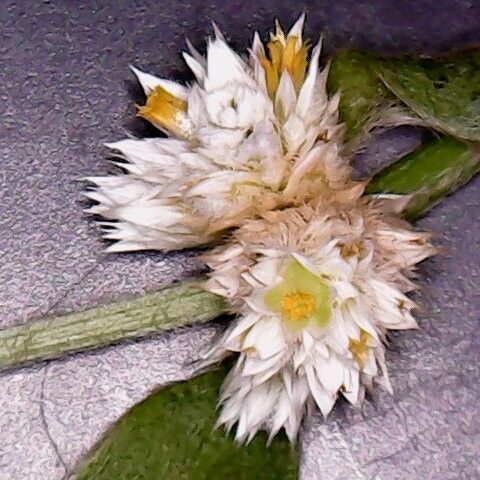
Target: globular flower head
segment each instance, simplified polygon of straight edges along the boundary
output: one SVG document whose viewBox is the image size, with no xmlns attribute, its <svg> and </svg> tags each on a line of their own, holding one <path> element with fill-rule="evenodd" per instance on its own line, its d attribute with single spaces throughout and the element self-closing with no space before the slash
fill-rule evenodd
<svg viewBox="0 0 480 480">
<path fill-rule="evenodd" d="M 303 416 L 316 405 L 327 416 L 340 394 L 355 406 L 361 404 L 366 389 L 376 382 L 391 390 L 385 363 L 385 334 L 388 329 L 407 329 L 417 327 L 411 312 L 416 304 L 405 294 L 414 288 L 413 279 L 415 264 L 435 253 L 427 234 L 415 231 L 406 223 L 395 217 L 387 208 L 393 205 L 392 201 L 360 197 L 350 203 L 312 204 L 264 214 L 263 218 L 248 222 L 233 234 L 231 242 L 205 256 L 212 270 L 207 289 L 228 299 L 238 317 L 204 357 L 206 363 L 216 362 L 233 353 L 238 353 L 238 358 L 223 387 L 220 400 L 222 407 L 219 423 L 231 428 L 236 424 L 236 439 L 241 442 L 250 440 L 259 429 L 268 430 L 271 439 L 283 427 L 291 441 L 295 440 Z"/>
<path fill-rule="evenodd" d="M 196 83 L 185 86 L 133 69 L 147 96 L 146 105 L 139 107 L 138 114 L 166 133 L 170 137 L 139 140 L 129 139 L 107 145 L 123 159 L 121 166 L 129 173 L 115 177 L 89 178 L 97 187 L 86 195 L 99 203 L 89 210 L 116 222 L 111 224 L 107 238 L 118 240 L 109 250 L 161 249 L 169 250 L 206 244 L 220 237 L 226 230 L 268 210 L 301 204 L 314 198 L 332 199 L 344 195 L 345 190 L 359 188 L 350 178 L 350 166 L 339 156 L 343 127 L 338 122 L 338 95 L 329 98 L 326 91 L 327 68 L 319 72 L 320 43 L 311 50 L 302 37 L 303 15 L 286 35 L 279 26 L 265 48 L 256 33 L 248 59 L 234 53 L 217 28 L 215 38 L 208 40 L 206 59 L 190 45 L 190 53 L 184 53 L 185 60 L 195 76 Z"/>
</svg>

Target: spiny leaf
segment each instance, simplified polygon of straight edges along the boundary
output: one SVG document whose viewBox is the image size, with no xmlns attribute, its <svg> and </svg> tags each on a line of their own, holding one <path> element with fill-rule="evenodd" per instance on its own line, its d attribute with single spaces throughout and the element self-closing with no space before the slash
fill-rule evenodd
<svg viewBox="0 0 480 480">
<path fill-rule="evenodd" d="M 363 143 L 373 129 L 378 128 L 382 129 L 406 124 L 424 126 L 450 135 L 460 139 L 480 142 L 480 51 L 472 51 L 446 58 L 436 59 L 383 59 L 368 53 L 356 51 L 343 51 L 333 57 L 328 84 L 330 95 L 339 90 L 341 94 L 339 113 L 340 118 L 347 127 L 345 152 L 350 154 Z"/>
<path fill-rule="evenodd" d="M 270 447 L 266 447 L 266 435 L 258 434 L 248 446 L 237 446 L 222 428 L 214 430 L 217 414 L 218 391 L 226 372 L 226 366 L 216 371 L 205 374 L 187 382 L 171 385 L 154 394 L 131 410 L 113 427 L 99 444 L 92 455 L 71 478 L 78 480 L 226 480 L 293 480 L 297 479 L 298 454 L 285 438 L 276 438 Z"/>
</svg>

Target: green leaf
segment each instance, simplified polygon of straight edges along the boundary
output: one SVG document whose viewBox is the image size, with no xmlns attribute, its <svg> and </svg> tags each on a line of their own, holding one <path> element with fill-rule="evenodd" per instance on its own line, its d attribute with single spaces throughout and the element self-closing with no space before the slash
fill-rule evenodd
<svg viewBox="0 0 480 480">
<path fill-rule="evenodd" d="M 375 123 L 380 111 L 386 106 L 394 102 L 395 98 L 383 84 L 375 72 L 376 59 L 373 55 L 363 52 L 346 50 L 340 52 L 332 58 L 327 87 L 330 95 L 340 91 L 339 116 L 341 121 L 345 123 L 346 129 L 345 141 L 349 152 L 353 151 L 358 144 L 362 143 L 364 137 L 370 129 L 372 124 Z"/>
<path fill-rule="evenodd" d="M 406 124 L 425 126 L 460 139 L 480 142 L 480 51 L 472 51 L 445 58 L 435 59 L 416 59 L 412 58 L 392 59 L 383 59 L 366 52 L 352 51 L 342 51 L 333 57 L 328 84 L 329 93 L 341 92 L 339 115 L 347 127 L 345 152 L 351 153 L 364 142 L 370 131 L 376 128 L 385 128 Z"/>
<path fill-rule="evenodd" d="M 204 374 L 187 382 L 171 385 L 154 394 L 127 413 L 107 434 L 94 451 L 93 455 L 82 465 L 73 477 L 77 480 L 205 480 L 297 480 L 298 453 L 283 436 L 276 438 L 270 447 L 266 447 L 266 435 L 258 434 L 248 446 L 237 446 L 230 435 L 226 435 L 223 428 L 213 430 L 217 416 L 216 407 L 218 391 L 226 372 L 226 366 L 219 370 Z"/>
<path fill-rule="evenodd" d="M 461 139 L 480 142 L 480 51 L 473 51 L 449 58 L 434 60 L 429 59 L 373 60 L 370 65 L 375 70 L 389 90 L 403 102 L 430 127 Z"/>
<path fill-rule="evenodd" d="M 379 173 L 372 179 L 367 188 L 366 193 L 371 194 L 381 193 L 406 194 L 411 194 L 412 198 L 404 213 L 406 218 L 415 219 L 448 195 L 470 180 L 474 175 L 480 171 L 480 151 L 478 145 L 470 145 L 450 137 L 435 139 L 425 146 L 413 152 Z"/>
</svg>

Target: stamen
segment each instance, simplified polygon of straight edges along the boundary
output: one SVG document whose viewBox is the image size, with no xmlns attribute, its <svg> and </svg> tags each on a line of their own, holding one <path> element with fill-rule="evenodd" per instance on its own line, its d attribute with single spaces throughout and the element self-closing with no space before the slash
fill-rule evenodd
<svg viewBox="0 0 480 480">
<path fill-rule="evenodd" d="M 340 253 L 342 257 L 346 259 L 350 258 L 354 256 L 362 256 L 365 249 L 363 242 L 359 241 L 360 242 L 354 242 L 349 244 L 341 243 L 337 244 L 340 248 Z"/>
<path fill-rule="evenodd" d="M 370 356 L 371 342 L 372 336 L 363 330 L 361 330 L 360 336 L 359 340 L 354 339 L 350 339 L 349 346 L 349 350 L 353 355 L 355 360 L 362 369 Z"/>
<path fill-rule="evenodd" d="M 286 295 L 281 302 L 281 307 L 283 315 L 289 320 L 295 322 L 302 320 L 311 315 L 314 311 L 316 307 L 315 298 L 310 294 L 302 292 L 293 292 Z"/>
</svg>

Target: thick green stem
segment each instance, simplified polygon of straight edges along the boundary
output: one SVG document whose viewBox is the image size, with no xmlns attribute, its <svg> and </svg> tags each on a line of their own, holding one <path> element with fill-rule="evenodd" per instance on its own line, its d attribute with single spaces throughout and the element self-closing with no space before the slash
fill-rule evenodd
<svg viewBox="0 0 480 480">
<path fill-rule="evenodd" d="M 404 213 L 405 217 L 412 220 L 423 214 L 442 199 L 469 181 L 474 175 L 480 171 L 480 148 L 476 145 L 470 145 L 446 136 L 445 138 L 435 139 L 424 147 L 413 152 L 394 164 L 379 173 L 372 179 L 367 188 L 367 193 L 372 194 L 378 193 L 411 194 L 412 198 Z"/>
<path fill-rule="evenodd" d="M 43 319 L 24 325 L 8 328 L 0 332 L 0 371 L 34 362 L 61 357 L 69 353 L 97 348 L 121 341 L 138 338 L 177 327 L 211 320 L 227 311 L 227 303 L 220 297 L 201 290 L 199 281 L 185 283 L 127 301 L 123 301 L 77 313 Z M 415 218 L 450 193 L 469 180 L 480 168 L 480 155 L 478 149 L 451 138 L 436 139 L 425 147 L 411 154 L 375 176 L 367 189 L 367 193 L 383 193 L 412 194 L 412 199 L 407 208 L 406 214 L 407 218 Z"/>
<path fill-rule="evenodd" d="M 8 328 L 0 331 L 0 371 L 34 362 L 61 357 L 68 353 L 94 349 L 124 340 L 139 338 L 181 326 L 210 321 L 225 312 L 227 305 L 223 298 L 201 290 L 199 281 L 183 283 L 160 291 L 143 295 L 139 297 L 80 312 L 38 320 L 28 324 Z"/>
</svg>

